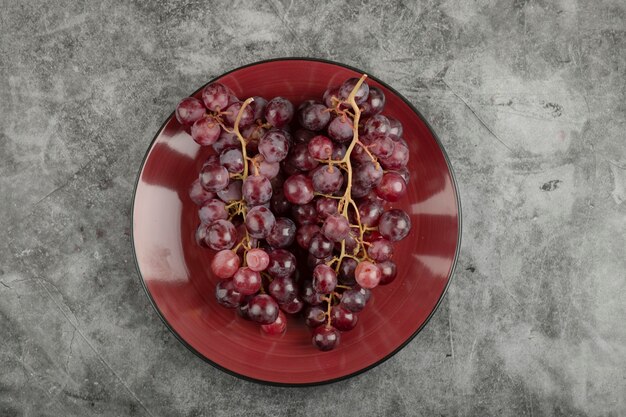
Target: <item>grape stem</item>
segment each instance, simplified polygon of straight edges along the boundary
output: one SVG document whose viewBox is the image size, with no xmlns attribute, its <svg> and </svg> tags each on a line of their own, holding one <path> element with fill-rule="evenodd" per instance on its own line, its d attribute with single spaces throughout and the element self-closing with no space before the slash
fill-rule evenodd
<svg viewBox="0 0 626 417">
<path fill-rule="evenodd" d="M 246 147 L 246 141 L 240 132 L 239 128 L 239 124 L 243 115 L 243 111 L 248 105 L 254 101 L 254 98 L 250 97 L 243 102 L 235 120 L 233 131 L 241 143 L 243 160 L 244 164 L 244 169 L 242 175 L 242 180 L 246 179 L 248 175 L 248 159 Z"/>
</svg>

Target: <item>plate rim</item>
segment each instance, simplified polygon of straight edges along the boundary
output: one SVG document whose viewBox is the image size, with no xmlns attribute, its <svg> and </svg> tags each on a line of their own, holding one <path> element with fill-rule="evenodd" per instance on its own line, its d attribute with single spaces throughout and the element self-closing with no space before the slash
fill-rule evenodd
<svg viewBox="0 0 626 417">
<path fill-rule="evenodd" d="M 135 246 L 134 225 L 134 213 L 137 191 L 142 173 L 146 162 L 155 142 L 167 124 L 175 114 L 173 110 L 159 128 L 150 143 L 142 159 L 136 178 L 133 190 L 130 217 L 130 233 L 133 258 L 138 278 L 153 308 L 166 327 L 183 346 L 205 362 L 230 375 L 247 381 L 269 386 L 284 387 L 306 387 L 326 385 L 349 379 L 368 371 L 387 361 L 408 345 L 426 326 L 439 308 L 449 288 L 457 267 L 462 241 L 462 209 L 460 195 L 455 174 L 448 155 L 442 143 L 430 124 L 414 105 L 395 89 L 369 72 L 365 72 L 353 66 L 322 58 L 298 57 L 281 57 L 262 60 L 243 65 L 223 73 L 213 78 L 189 95 L 194 96 L 207 85 L 233 72 L 256 65 L 279 61 L 309 61 L 318 62 L 340 66 L 362 74 L 367 73 L 368 77 L 379 83 L 401 99 L 422 121 L 431 133 L 443 155 L 450 174 L 457 204 L 458 218 L 457 222 L 458 234 L 454 256 L 446 284 L 434 307 L 427 317 L 414 333 L 395 349 L 377 361 L 365 367 L 351 373 L 338 377 L 313 382 L 297 383 L 271 381 L 252 377 L 238 373 L 223 366 L 204 356 L 186 341 L 169 323 L 157 305 L 148 288 L 140 268 Z"/>
</svg>

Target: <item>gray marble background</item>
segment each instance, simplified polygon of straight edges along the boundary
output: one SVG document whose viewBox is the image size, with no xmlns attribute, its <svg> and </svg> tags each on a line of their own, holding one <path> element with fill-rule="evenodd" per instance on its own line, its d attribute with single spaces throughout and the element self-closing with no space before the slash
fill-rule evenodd
<svg viewBox="0 0 626 417">
<path fill-rule="evenodd" d="M 626 415 L 626 4 L 622 1 L 519 0 L 350 2 L 280 1 L 248 2 L 76 0 L 42 1 L 0 0 L 0 247 L 0 416 L 299 416 L 318 415 L 453 416 Z M 216 75 L 251 61 L 284 56 L 311 56 L 341 61 L 379 76 L 409 98 L 428 118 L 444 143 L 456 172 L 464 209 L 464 236 L 458 271 L 440 310 L 422 333 L 394 358 L 361 376 L 329 386 L 295 389 L 261 386 L 229 376 L 202 362 L 174 339 L 151 308 L 138 279 L 132 259 L 129 224 L 132 191 L 139 164 L 155 132 L 179 100 Z"/>
</svg>

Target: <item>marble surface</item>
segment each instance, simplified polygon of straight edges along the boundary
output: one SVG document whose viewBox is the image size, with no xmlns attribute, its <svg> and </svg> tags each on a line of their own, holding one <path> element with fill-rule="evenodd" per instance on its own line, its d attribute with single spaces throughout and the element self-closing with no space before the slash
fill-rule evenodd
<svg viewBox="0 0 626 417">
<path fill-rule="evenodd" d="M 0 40 L 0 266 L 0 416 L 297 416 L 316 415 L 455 416 L 626 415 L 626 5 L 623 1 L 523 0 L 341 2 L 271 0 L 266 2 L 153 1 L 0 1 Z M 430 121 L 446 147 L 458 179 L 463 206 L 463 242 L 458 271 L 442 306 L 424 331 L 394 358 L 361 376 L 328 386 L 294 389 L 267 387 L 239 380 L 205 364 L 176 341 L 151 308 L 138 279 L 132 257 L 129 218 L 133 186 L 139 165 L 155 131 L 180 99 L 216 75 L 246 63 L 281 56 L 323 57 L 357 66 L 385 80 L 412 101 Z"/>
</svg>

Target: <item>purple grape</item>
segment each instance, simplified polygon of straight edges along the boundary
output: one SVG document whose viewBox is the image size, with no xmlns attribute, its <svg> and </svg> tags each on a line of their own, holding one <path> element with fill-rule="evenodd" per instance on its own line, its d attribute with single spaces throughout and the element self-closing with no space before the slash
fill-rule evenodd
<svg viewBox="0 0 626 417">
<path fill-rule="evenodd" d="M 356 166 L 353 172 L 353 176 L 354 180 L 359 182 L 363 185 L 367 187 L 374 187 L 378 185 L 382 180 L 384 171 L 380 166 L 377 167 L 376 163 L 370 160 L 367 161 Z"/>
<path fill-rule="evenodd" d="M 197 143 L 202 146 L 208 146 L 214 144 L 218 139 L 221 132 L 221 128 L 219 124 L 215 123 L 213 119 L 208 117 L 202 117 L 193 123 L 190 130 L 193 140 Z"/>
<path fill-rule="evenodd" d="M 309 171 L 317 167 L 319 163 L 316 159 L 311 156 L 308 149 L 308 145 L 304 143 L 301 143 L 296 145 L 293 149 L 289 158 L 289 163 L 293 165 L 297 169 L 301 171 Z"/>
<path fill-rule="evenodd" d="M 274 214 L 267 208 L 263 206 L 255 206 L 250 209 L 247 214 L 245 220 L 246 228 L 251 236 L 255 238 L 262 239 L 266 238 L 270 233 L 276 222 Z"/>
<path fill-rule="evenodd" d="M 401 138 L 403 133 L 403 129 L 402 125 L 397 119 L 389 118 L 388 118 L 390 126 L 390 132 L 389 132 L 392 139 L 397 140 Z"/>
<path fill-rule="evenodd" d="M 233 281 L 231 278 L 226 280 L 222 280 L 217 283 L 215 290 L 215 296 L 218 303 L 223 306 L 229 308 L 237 308 L 244 297 L 243 295 L 235 290 Z"/>
<path fill-rule="evenodd" d="M 312 103 L 307 105 L 298 112 L 298 121 L 303 128 L 313 131 L 319 131 L 325 128 L 329 122 L 330 118 L 330 113 L 324 105 L 316 103 Z"/>
<path fill-rule="evenodd" d="M 266 271 L 274 278 L 283 277 L 288 277 L 292 276 L 296 269 L 296 260 L 295 256 L 291 253 L 283 249 L 275 249 L 269 253 L 270 259 L 270 263 Z"/>
<path fill-rule="evenodd" d="M 330 123 L 328 127 L 328 133 L 331 138 L 341 143 L 350 141 L 353 137 L 353 125 L 352 120 L 346 117 L 340 116 L 336 116 Z"/>
<path fill-rule="evenodd" d="M 348 285 L 354 285 L 356 282 L 354 278 L 354 273 L 357 265 L 357 261 L 352 258 L 346 257 L 342 259 L 339 269 L 338 279 L 342 283 Z"/>
<path fill-rule="evenodd" d="M 404 239 L 409 233 L 411 228 L 411 220 L 407 213 L 399 209 L 393 209 L 386 212 L 381 215 L 378 227 L 380 234 L 387 239 L 393 242 Z"/>
<path fill-rule="evenodd" d="M 330 327 L 322 326 L 317 326 L 313 331 L 312 344 L 322 351 L 329 351 L 335 348 L 339 343 L 340 338 L 340 334 L 338 330 L 331 326 Z"/>
<path fill-rule="evenodd" d="M 241 110 L 243 106 L 243 102 L 234 102 L 226 108 L 225 113 L 225 123 L 229 126 L 234 126 L 239 113 L 239 112 L 243 112 L 242 113 L 239 123 L 239 127 L 242 128 L 252 125 L 254 122 L 254 112 L 250 105 L 247 106 Z"/>
<path fill-rule="evenodd" d="M 268 101 L 264 98 L 259 96 L 253 96 L 254 100 L 250 105 L 250 106 L 253 110 L 254 116 L 254 121 L 261 120 L 264 118 L 265 109 L 267 105 Z"/>
<path fill-rule="evenodd" d="M 330 165 L 321 165 L 312 172 L 311 180 L 314 190 L 320 193 L 327 194 L 332 194 L 341 189 L 344 179 L 341 171 L 338 167 Z"/>
<path fill-rule="evenodd" d="M 331 310 L 331 321 L 334 327 L 341 331 L 349 331 L 353 329 L 356 325 L 358 321 L 357 315 L 352 311 L 348 309 L 341 306 L 334 306 Z"/>
<path fill-rule="evenodd" d="M 264 176 L 259 175 L 257 176 L 249 176 L 243 181 L 242 190 L 242 196 L 249 205 L 261 205 L 269 202 L 272 196 L 272 189 L 270 181 Z"/>
<path fill-rule="evenodd" d="M 312 282 L 313 288 L 317 293 L 324 294 L 330 294 L 335 288 L 337 284 L 337 277 L 335 271 L 330 267 L 324 264 L 319 264 L 321 265 L 317 265 L 313 271 L 313 275 Z"/>
<path fill-rule="evenodd" d="M 261 294 L 255 296 L 248 304 L 248 315 L 252 321 L 262 324 L 271 324 L 277 319 L 279 312 L 279 307 L 276 301 L 270 296 L 265 294 Z"/>
<path fill-rule="evenodd" d="M 271 129 L 265 133 L 259 142 L 258 149 L 260 154 L 263 155 L 265 161 L 272 163 L 282 161 L 287 156 L 289 149 L 289 138 L 287 133 L 278 129 Z"/>
<path fill-rule="evenodd" d="M 249 295 L 257 293 L 260 289 L 262 285 L 262 281 L 260 273 L 251 269 L 248 267 L 243 267 L 238 269 L 233 278 L 233 283 L 235 291 L 236 291 L 243 295 Z"/>
<path fill-rule="evenodd" d="M 343 292 L 341 300 L 341 306 L 350 311 L 355 312 L 359 312 L 363 310 L 365 306 L 367 301 L 364 295 L 358 290 L 351 289 Z"/>
<path fill-rule="evenodd" d="M 236 134 L 222 130 L 219 137 L 216 142 L 212 144 L 213 148 L 218 155 L 222 153 L 224 150 L 228 149 L 237 148 L 241 149 L 241 144 Z"/>
<path fill-rule="evenodd" d="M 339 88 L 338 92 L 340 97 L 345 100 L 347 99 L 352 91 L 356 86 L 359 80 L 358 78 L 348 78 Z M 363 82 L 360 86 L 355 95 L 355 101 L 357 104 L 361 104 L 367 100 L 369 92 L 369 87 L 367 83 Z"/>
<path fill-rule="evenodd" d="M 272 280 L 268 287 L 268 291 L 271 296 L 279 303 L 286 303 L 292 300 L 296 297 L 297 293 L 297 289 L 293 281 L 290 277 L 280 277 Z"/>
<path fill-rule="evenodd" d="M 368 255 L 375 261 L 379 263 L 389 260 L 393 253 L 393 247 L 392 243 L 388 240 L 383 238 L 384 239 L 379 239 L 372 242 L 371 243 L 367 250 Z"/>
<path fill-rule="evenodd" d="M 306 309 L 304 313 L 305 323 L 308 327 L 315 328 L 325 323 L 327 319 L 326 316 L 326 311 L 321 307 L 316 305 L 312 305 Z"/>
<path fill-rule="evenodd" d="M 231 149 L 228 149 L 222 152 L 220 156 L 220 162 L 229 172 L 234 173 L 242 173 L 244 169 L 244 164 L 242 152 L 240 149 L 235 148 Z"/>
<path fill-rule="evenodd" d="M 212 111 L 216 111 L 223 110 L 231 104 L 233 98 L 231 90 L 227 87 L 222 84 L 216 82 L 208 85 L 203 89 L 202 94 L 202 99 L 205 105 L 208 109 Z"/>
<path fill-rule="evenodd" d="M 309 153 L 312 157 L 316 159 L 327 160 L 331 158 L 333 151 L 333 142 L 328 138 L 322 135 L 319 135 L 312 138 L 308 144 L 308 149 Z"/>
<path fill-rule="evenodd" d="M 202 103 L 197 99 L 193 97 L 186 97 L 179 102 L 176 108 L 175 115 L 178 122 L 184 125 L 191 125 L 197 121 L 205 116 L 206 110 Z"/>
<path fill-rule="evenodd" d="M 379 88 L 375 86 L 370 86 L 367 100 L 361 105 L 363 109 L 362 114 L 363 117 L 369 117 L 380 113 L 383 111 L 385 104 L 385 96 L 383 91 Z"/>
<path fill-rule="evenodd" d="M 307 224 L 299 227 L 297 231 L 296 237 L 297 243 L 298 241 L 299 246 L 306 250 L 310 249 L 309 248 L 311 239 L 314 235 L 320 231 L 320 227 L 314 224 Z"/>
<path fill-rule="evenodd" d="M 281 185 L 281 187 L 278 191 L 273 193 L 271 200 L 271 207 L 274 212 L 279 215 L 284 215 L 289 212 L 292 206 L 290 202 L 285 197 Z"/>
<path fill-rule="evenodd" d="M 322 226 L 321 231 L 327 238 L 334 242 L 339 242 L 345 239 L 350 231 L 350 225 L 347 219 L 343 216 L 339 214 L 334 214 L 327 217 Z"/>
<path fill-rule="evenodd" d="M 289 314 L 295 314 L 299 312 L 304 308 L 304 304 L 302 300 L 301 301 L 298 297 L 294 297 L 293 299 L 285 303 L 279 303 L 280 309 Z"/>
<path fill-rule="evenodd" d="M 381 277 L 379 285 L 386 285 L 394 281 L 396 277 L 397 273 L 397 269 L 396 264 L 392 261 L 389 260 L 384 262 L 379 263 L 378 265 L 381 271 Z"/>
<path fill-rule="evenodd" d="M 290 218 L 281 217 L 276 219 L 276 223 L 266 238 L 267 243 L 274 248 L 285 248 L 291 246 L 295 240 L 296 236 L 296 225 Z"/>
<path fill-rule="evenodd" d="M 215 197 L 214 193 L 206 190 L 202 187 L 199 177 L 191 185 L 189 189 L 189 196 L 192 201 L 197 205 L 201 205 Z"/>
<path fill-rule="evenodd" d="M 387 172 L 380 183 L 375 190 L 377 195 L 384 200 L 390 202 L 395 202 L 401 199 L 406 194 L 407 190 L 406 184 L 403 178 L 398 174 L 394 172 Z"/>
<path fill-rule="evenodd" d="M 288 124 L 291 120 L 293 118 L 294 110 L 293 104 L 288 100 L 282 97 L 275 97 L 267 103 L 265 110 L 265 118 L 269 124 L 275 127 L 280 128 Z"/>
<path fill-rule="evenodd" d="M 223 202 L 229 203 L 235 201 L 241 200 L 242 196 L 242 180 L 232 180 L 224 190 L 217 191 L 217 195 Z"/>
<path fill-rule="evenodd" d="M 408 162 L 409 158 L 409 151 L 407 147 L 400 142 L 396 142 L 392 153 L 389 157 L 380 159 L 380 163 L 387 169 L 392 170 L 398 170 L 406 166 Z"/>
<path fill-rule="evenodd" d="M 221 219 L 226 220 L 228 217 L 228 212 L 226 209 L 224 202 L 216 199 L 213 199 L 206 202 L 200 207 L 198 212 L 200 220 L 203 224 L 211 224 L 213 221 Z"/>
<path fill-rule="evenodd" d="M 210 249 L 217 250 L 229 249 L 233 247 L 237 239 L 237 234 L 235 226 L 230 221 L 226 220 L 220 219 L 208 226 L 205 240 Z"/>
<path fill-rule="evenodd" d="M 290 203 L 297 204 L 308 204 L 314 197 L 314 188 L 312 180 L 302 174 L 298 174 L 289 177 L 283 185 L 283 191 L 285 196 Z"/>
<path fill-rule="evenodd" d="M 318 234 L 313 235 L 309 243 L 309 253 L 319 259 L 325 258 L 332 254 L 333 248 L 333 242 L 321 233 L 316 233 Z"/>
<path fill-rule="evenodd" d="M 303 129 L 299 129 L 297 130 L 296 130 L 293 136 L 294 142 L 299 143 L 308 143 L 311 139 L 317 135 L 317 133 L 309 130 Z"/>
<path fill-rule="evenodd" d="M 320 219 L 324 220 L 330 215 L 338 213 L 338 200 L 333 198 L 323 197 L 319 197 L 321 198 L 316 199 L 315 204 L 316 210 Z"/>
<path fill-rule="evenodd" d="M 367 120 L 364 125 L 364 133 L 366 136 L 373 137 L 384 136 L 390 133 L 391 128 L 390 123 L 388 118 L 382 115 L 375 115 Z"/>
<path fill-rule="evenodd" d="M 203 188 L 209 191 L 215 192 L 223 189 L 227 187 L 230 179 L 228 171 L 225 167 L 217 165 L 208 165 L 203 167 L 200 173 L 200 182 Z"/>
<path fill-rule="evenodd" d="M 358 205 L 361 224 L 365 226 L 371 227 L 375 227 L 378 223 L 380 217 L 384 211 L 384 207 L 382 201 L 378 199 L 365 201 Z"/>
</svg>

